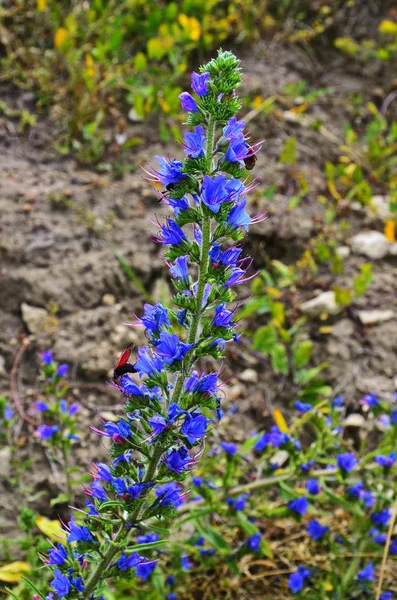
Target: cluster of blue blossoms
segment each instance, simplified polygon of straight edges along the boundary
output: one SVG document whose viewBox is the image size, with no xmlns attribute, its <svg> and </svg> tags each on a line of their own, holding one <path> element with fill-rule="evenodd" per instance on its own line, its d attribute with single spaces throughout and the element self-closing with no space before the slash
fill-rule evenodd
<svg viewBox="0 0 397 600">
<path fill-rule="evenodd" d="M 244 121 L 238 121 L 235 115 L 241 104 L 235 91 L 240 84 L 239 62 L 232 53 L 220 51 L 217 57 L 192 75 L 192 87 L 195 97 L 186 92 L 180 95 L 182 107 L 188 111 L 187 121 L 195 130 L 184 135 L 183 148 L 186 157 L 183 162 L 156 156 L 159 168 L 146 171 L 149 179 L 161 187 L 160 199 L 174 211 L 159 228 L 153 239 L 166 248 L 165 261 L 176 289 L 174 310 L 159 304 L 146 304 L 142 315 L 131 325 L 145 327 L 147 345 L 137 350 L 136 359 L 130 362 L 130 350 L 124 352 L 115 368 L 113 382 L 125 399 L 125 415 L 116 422 L 105 422 L 91 429 L 99 436 L 109 439 L 112 464 L 94 463 L 91 472 L 93 480 L 86 490 L 88 497 L 85 508 L 79 510 L 65 528 L 66 545 L 53 547 L 46 559 L 54 574 L 47 600 L 55 598 L 101 600 L 106 578 L 148 578 L 156 566 L 156 560 L 128 550 L 131 537 L 138 536 L 136 542 L 145 544 L 145 552 L 153 553 L 159 543 L 155 534 L 147 532 L 147 520 L 171 518 L 186 496 L 181 482 L 197 462 L 204 449 L 204 438 L 211 425 L 222 417 L 220 386 L 217 372 L 202 371 L 196 362 L 203 357 L 222 358 L 226 343 L 238 340 L 234 310 L 227 305 L 236 298 L 232 287 L 251 279 L 247 272 L 252 262 L 249 257 L 241 257 L 242 248 L 239 244 L 251 224 L 265 218 L 263 213 L 252 219 L 246 211 L 246 195 L 253 185 L 248 182 L 248 176 L 255 163 L 255 148 L 249 144 Z"/>
</svg>

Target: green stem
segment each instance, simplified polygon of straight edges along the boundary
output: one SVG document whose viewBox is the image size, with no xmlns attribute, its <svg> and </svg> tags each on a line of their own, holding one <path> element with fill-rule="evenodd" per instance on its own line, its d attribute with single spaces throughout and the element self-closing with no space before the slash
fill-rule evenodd
<svg viewBox="0 0 397 600">
<path fill-rule="evenodd" d="M 202 230 L 202 243 L 195 311 L 193 317 L 188 338 L 188 343 L 196 343 L 202 315 L 202 306 L 209 263 L 209 253 L 211 241 L 211 216 L 204 216 Z M 113 541 L 103 556 L 102 560 L 89 578 L 82 599 L 88 599 L 93 594 L 99 581 L 115 556 L 120 550 L 120 543 L 128 537 L 129 531 L 123 525 L 117 532 Z M 212 172 L 213 164 L 212 160 L 215 130 L 215 121 L 211 116 L 208 122 L 206 148 L 206 170 L 208 174 Z M 146 483 L 153 481 L 163 450 L 163 443 L 160 439 L 156 445 L 144 481 Z M 181 395 L 186 374 L 181 372 L 176 383 L 172 397 L 172 401 L 177 403 Z M 149 491 L 149 487 L 142 492 L 139 503 L 134 511 L 128 518 L 133 522 L 138 519 L 145 499 Z M 185 358 L 185 363 L 189 364 L 189 354 Z"/>
<path fill-rule="evenodd" d="M 68 500 L 67 499 L 69 505 L 72 502 L 73 498 L 73 491 L 69 468 L 68 453 L 67 443 L 66 440 L 63 440 L 62 443 L 63 468 L 65 473 L 66 484 L 66 488 Z"/>
</svg>

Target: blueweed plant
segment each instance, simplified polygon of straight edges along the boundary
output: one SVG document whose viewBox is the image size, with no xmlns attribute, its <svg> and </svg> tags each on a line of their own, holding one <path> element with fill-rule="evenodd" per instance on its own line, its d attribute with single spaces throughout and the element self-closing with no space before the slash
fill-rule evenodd
<svg viewBox="0 0 397 600">
<path fill-rule="evenodd" d="M 203 372 L 198 362 L 207 357 L 222 359 L 226 344 L 239 339 L 233 310 L 227 307 L 236 297 L 233 287 L 248 280 L 251 258 L 242 256 L 241 242 L 250 224 L 265 218 L 263 213 L 252 219 L 246 211 L 246 194 L 253 186 L 248 173 L 255 165 L 257 147 L 249 144 L 244 121 L 235 118 L 241 104 L 236 92 L 241 82 L 239 61 L 232 53 L 219 51 L 218 56 L 191 76 L 193 95 L 187 92 L 180 94 L 181 105 L 188 112 L 187 121 L 194 129 L 183 137 L 183 149 L 186 156 L 183 162 L 156 156 L 159 168 L 146 171 L 149 180 L 162 186 L 161 200 L 174 211 L 159 228 L 154 240 L 166 248 L 165 260 L 176 288 L 174 300 L 177 310 L 167 309 L 159 303 L 145 305 L 143 315 L 133 324 L 145 327 L 148 344 L 137 350 L 136 359 L 130 363 L 130 348 L 122 354 L 114 371 L 113 383 L 126 399 L 123 416 L 116 422 L 102 422 L 101 427 L 91 426 L 97 435 L 110 441 L 110 463 L 93 463 L 86 507 L 77 511 L 65 528 L 66 543 L 53 546 L 45 560 L 53 573 L 46 599 L 63 598 L 70 600 L 102 600 L 107 579 L 149 578 L 156 565 L 150 551 L 162 545 L 152 521 L 171 519 L 187 494 L 182 485 L 185 478 L 198 462 L 203 452 L 206 433 L 222 416 L 219 372 Z"/>
<path fill-rule="evenodd" d="M 69 387 L 65 379 L 68 371 L 68 364 L 58 364 L 54 359 L 51 350 L 46 350 L 41 355 L 41 380 L 43 384 L 39 399 L 35 401 L 35 408 L 40 417 L 40 423 L 34 434 L 48 450 L 50 460 L 53 464 L 56 460 L 61 464 L 65 479 L 65 492 L 52 501 L 52 505 L 61 502 L 71 503 L 73 496 L 73 482 L 72 473 L 77 469 L 71 466 L 69 458 L 72 442 L 79 440 L 77 425 L 77 414 L 80 408 L 78 403 L 69 403 L 65 398 Z"/>
</svg>

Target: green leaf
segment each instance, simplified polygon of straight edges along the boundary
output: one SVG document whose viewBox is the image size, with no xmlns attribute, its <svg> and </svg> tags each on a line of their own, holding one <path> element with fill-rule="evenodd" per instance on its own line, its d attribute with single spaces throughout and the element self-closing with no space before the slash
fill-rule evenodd
<svg viewBox="0 0 397 600">
<path fill-rule="evenodd" d="M 13 593 L 9 588 L 5 588 L 6 590 L 13 600 L 20 600 L 17 596 L 16 597 L 14 593 L 13 595 Z"/>
<path fill-rule="evenodd" d="M 144 297 L 150 301 L 152 301 L 151 296 L 142 283 L 138 276 L 134 273 L 121 254 L 115 252 L 115 255 L 120 265 L 127 276 L 142 294 Z"/>
<path fill-rule="evenodd" d="M 289 137 L 285 142 L 282 149 L 280 156 L 280 160 L 281 164 L 294 165 L 296 164 L 297 144 L 297 139 L 294 137 Z"/>
<path fill-rule="evenodd" d="M 245 515 L 240 511 L 237 514 L 237 520 L 240 526 L 247 535 L 250 536 L 255 534 L 259 531 L 257 527 L 247 519 Z"/>
<path fill-rule="evenodd" d="M 313 343 L 309 340 L 307 340 L 302 342 L 298 345 L 293 348 L 293 361 L 295 368 L 299 369 L 307 365 L 311 358 L 313 349 Z"/>
<path fill-rule="evenodd" d="M 131 552 L 146 550 L 150 550 L 164 545 L 170 542 L 168 541 L 170 540 L 159 540 L 155 542 L 151 542 L 129 546 L 123 550 Z"/>
<path fill-rule="evenodd" d="M 262 433 L 259 434 L 248 439 L 242 445 L 239 450 L 239 455 L 244 455 L 251 451 L 255 446 L 258 440 L 262 437 Z"/>
<path fill-rule="evenodd" d="M 334 286 L 333 291 L 334 289 L 335 295 L 335 299 L 337 303 L 338 304 L 342 306 L 348 306 L 350 305 L 352 301 L 352 297 L 351 290 L 348 288 L 343 288 L 339 286 Z"/>
<path fill-rule="evenodd" d="M 223 536 L 214 529 L 211 526 L 207 521 L 205 528 L 198 519 L 195 523 L 196 529 L 200 535 L 206 539 L 214 548 L 221 552 L 230 552 L 230 547 L 228 543 Z"/>
<path fill-rule="evenodd" d="M 289 368 L 288 363 L 288 359 L 286 350 L 283 344 L 277 342 L 272 348 L 270 353 L 271 363 L 273 368 L 277 373 L 288 374 Z"/>
<path fill-rule="evenodd" d="M 323 489 L 327 496 L 335 503 L 342 507 L 349 512 L 354 515 L 359 516 L 363 516 L 363 512 L 358 504 L 353 504 L 344 499 L 333 492 L 330 489 L 323 485 Z"/>
<path fill-rule="evenodd" d="M 29 587 L 35 591 L 35 593 L 39 595 L 39 596 L 42 600 L 46 600 L 44 595 L 38 590 L 34 584 L 24 577 L 22 577 L 22 579 Z"/>
<path fill-rule="evenodd" d="M 253 339 L 253 348 L 260 351 L 265 353 L 269 353 L 273 348 L 278 341 L 277 333 L 273 325 L 268 325 L 259 328 L 256 332 Z"/>
<path fill-rule="evenodd" d="M 50 506 L 52 507 L 57 505 L 58 504 L 64 503 L 70 501 L 68 494 L 64 493 L 62 493 L 50 500 Z"/>
</svg>

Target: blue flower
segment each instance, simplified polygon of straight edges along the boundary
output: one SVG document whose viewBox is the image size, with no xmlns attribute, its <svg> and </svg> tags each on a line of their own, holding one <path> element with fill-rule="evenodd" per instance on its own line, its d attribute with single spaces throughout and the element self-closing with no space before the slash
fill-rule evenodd
<svg viewBox="0 0 397 600">
<path fill-rule="evenodd" d="M 228 138 L 241 135 L 246 125 L 245 121 L 243 120 L 238 121 L 236 115 L 229 120 L 227 124 L 223 129 L 223 137 Z"/>
<path fill-rule="evenodd" d="M 93 541 L 93 537 L 90 532 L 86 526 L 78 526 L 72 517 L 71 521 L 69 523 L 69 534 L 67 539 L 68 543 L 77 542 L 89 542 Z"/>
<path fill-rule="evenodd" d="M 379 405 L 379 401 L 377 397 L 373 394 L 371 393 L 364 396 L 361 402 L 369 407 L 373 408 Z"/>
<path fill-rule="evenodd" d="M 69 408 L 68 412 L 70 416 L 72 416 L 77 413 L 80 409 L 80 405 L 77 403 L 73 403 Z"/>
<path fill-rule="evenodd" d="M 384 592 L 380 595 L 379 600 L 392 600 L 393 596 L 393 592 L 389 591 L 385 591 L 387 592 Z"/>
<path fill-rule="evenodd" d="M 317 521 L 313 519 L 313 520 L 309 521 L 307 525 L 307 531 L 310 536 L 313 540 L 317 541 L 323 537 L 329 530 L 329 527 L 325 526 L 323 526 Z"/>
<path fill-rule="evenodd" d="M 288 505 L 289 509 L 293 511 L 302 516 L 306 513 L 309 506 L 308 499 L 304 496 L 301 497 L 290 501 L 289 500 Z"/>
<path fill-rule="evenodd" d="M 65 414 L 67 410 L 67 401 L 65 399 L 61 399 L 59 405 L 59 406 L 61 413 Z"/>
<path fill-rule="evenodd" d="M 221 442 L 220 445 L 221 447 L 228 455 L 233 456 L 236 454 L 237 448 L 236 444 L 232 443 L 225 442 Z"/>
<path fill-rule="evenodd" d="M 205 436 L 207 427 L 207 419 L 203 415 L 199 414 L 192 414 L 188 413 L 185 421 L 182 426 L 180 432 L 186 437 L 190 444 L 194 444 L 197 440 L 201 439 Z"/>
<path fill-rule="evenodd" d="M 237 162 L 243 164 L 246 157 L 250 154 L 250 149 L 242 134 L 237 136 L 233 135 L 230 138 L 230 142 L 227 150 L 225 154 L 225 159 L 229 162 Z"/>
<path fill-rule="evenodd" d="M 247 541 L 247 545 L 250 550 L 254 552 L 259 552 L 260 550 L 262 534 L 259 532 L 250 536 Z"/>
<path fill-rule="evenodd" d="M 137 361 L 134 367 L 141 377 L 145 374 L 149 376 L 153 376 L 156 373 L 160 372 L 163 368 L 163 364 L 160 358 L 156 356 L 153 357 L 149 352 L 148 348 L 146 346 L 138 349 L 137 357 Z"/>
<path fill-rule="evenodd" d="M 168 424 L 166 419 L 161 415 L 154 415 L 148 419 L 148 423 L 153 429 L 156 436 L 157 436 L 168 427 Z"/>
<path fill-rule="evenodd" d="M 358 462 L 354 454 L 355 453 L 349 452 L 351 453 L 341 454 L 337 455 L 337 464 L 339 468 L 343 471 L 347 473 L 350 473 L 354 468 L 357 464 Z"/>
<path fill-rule="evenodd" d="M 317 479 L 308 479 L 306 483 L 306 489 L 310 495 L 317 495 L 321 492 L 321 487 Z"/>
<path fill-rule="evenodd" d="M 236 499 L 232 498 L 226 498 L 226 502 L 230 508 L 234 508 L 237 512 L 244 510 L 246 503 L 247 498 L 250 497 L 248 493 L 238 495 Z"/>
<path fill-rule="evenodd" d="M 157 501 L 160 505 L 165 507 L 170 506 L 179 507 L 183 502 L 183 496 L 181 492 L 181 487 L 175 482 L 171 482 L 158 486 L 155 491 L 155 494 L 159 501 Z"/>
<path fill-rule="evenodd" d="M 352 486 L 350 486 L 347 490 L 348 495 L 354 498 L 359 498 L 363 487 L 363 483 L 364 482 L 360 481 L 358 482 Z"/>
<path fill-rule="evenodd" d="M 157 563 L 157 561 L 153 561 L 151 562 L 143 562 L 137 565 L 136 570 L 136 572 L 137 576 L 144 580 L 147 580 L 155 568 Z"/>
<path fill-rule="evenodd" d="M 55 569 L 54 573 L 55 577 L 50 583 L 51 586 L 59 597 L 61 598 L 65 596 L 70 592 L 71 586 L 68 578 L 62 574 L 59 569 Z"/>
<path fill-rule="evenodd" d="M 153 532 L 151 532 L 146 535 L 138 536 L 136 541 L 140 544 L 152 543 L 157 541 L 161 538 L 160 537 L 159 535 Z"/>
<path fill-rule="evenodd" d="M 37 401 L 34 403 L 36 408 L 41 412 L 44 412 L 49 410 L 49 408 L 47 404 L 45 402 L 41 401 Z"/>
<path fill-rule="evenodd" d="M 132 499 L 138 499 L 144 489 L 146 489 L 151 487 L 154 485 L 151 483 L 136 483 L 136 484 L 128 486 L 127 491 L 129 495 L 130 495 Z"/>
<path fill-rule="evenodd" d="M 396 452 L 393 452 L 388 455 L 390 456 L 381 455 L 377 455 L 374 459 L 375 462 L 379 465 L 385 468 L 390 469 L 393 465 L 395 461 L 396 457 Z"/>
<path fill-rule="evenodd" d="M 117 495 L 122 496 L 127 492 L 127 486 L 125 480 L 120 477 L 114 477 L 112 483 Z"/>
<path fill-rule="evenodd" d="M 204 155 L 204 149 L 206 140 L 203 127 L 198 126 L 195 128 L 195 132 L 189 132 L 184 135 L 184 152 L 192 158 L 198 158 Z"/>
<path fill-rule="evenodd" d="M 37 436 L 41 438 L 42 439 L 49 439 L 59 430 L 59 426 L 53 425 L 55 426 L 44 425 L 39 426 L 36 432 Z"/>
<path fill-rule="evenodd" d="M 177 595 L 173 592 L 170 593 L 166 595 L 166 600 L 177 600 L 178 596 L 177 598 Z"/>
<path fill-rule="evenodd" d="M 339 407 L 343 405 L 344 401 L 344 397 L 342 396 L 337 396 L 332 400 L 331 405 L 335 407 Z"/>
<path fill-rule="evenodd" d="M 216 393 L 217 389 L 218 382 L 217 373 L 213 372 L 200 377 L 195 373 L 187 380 L 185 386 L 187 391 L 193 394 L 198 393 L 212 395 Z"/>
<path fill-rule="evenodd" d="M 382 532 L 375 528 L 372 528 L 369 533 L 374 542 L 381 545 L 385 544 L 387 537 L 386 533 Z"/>
<path fill-rule="evenodd" d="M 181 198 L 174 198 L 168 197 L 167 200 L 168 204 L 172 207 L 176 216 L 180 216 L 178 215 L 183 211 L 188 209 L 189 207 L 189 202 L 188 197 L 184 196 Z"/>
<path fill-rule="evenodd" d="M 242 248 L 235 247 L 231 247 L 222 253 L 220 257 L 220 261 L 223 265 L 228 266 L 234 266 L 236 263 L 242 251 Z"/>
<path fill-rule="evenodd" d="M 4 418 L 7 420 L 11 420 L 14 415 L 14 411 L 12 410 L 10 406 L 6 405 L 4 411 Z"/>
<path fill-rule="evenodd" d="M 189 557 L 185 556 L 181 556 L 181 567 L 183 571 L 187 571 L 191 569 L 192 567 L 191 563 L 190 562 Z"/>
<path fill-rule="evenodd" d="M 53 356 L 51 350 L 47 350 L 43 352 L 40 357 L 41 357 L 42 362 L 47 365 L 51 365 L 53 361 Z"/>
<path fill-rule="evenodd" d="M 144 306 L 144 314 L 139 321 L 151 332 L 159 332 L 162 327 L 168 327 L 170 323 L 168 316 L 168 309 L 158 302 L 153 306 L 147 303 Z"/>
<path fill-rule="evenodd" d="M 197 476 L 193 476 L 195 477 L 192 477 L 192 481 L 193 485 L 197 487 L 201 487 L 203 484 L 203 479 Z"/>
<path fill-rule="evenodd" d="M 385 509 L 378 512 L 375 512 L 371 514 L 371 519 L 374 524 L 378 526 L 387 526 L 389 521 L 391 517 L 391 514 L 389 509 Z"/>
<path fill-rule="evenodd" d="M 191 85 L 193 90 L 198 96 L 202 97 L 207 95 L 208 91 L 208 85 L 209 73 L 198 74 L 193 71 L 191 78 Z"/>
<path fill-rule="evenodd" d="M 196 102 L 192 96 L 187 92 L 183 92 L 178 96 L 181 101 L 181 104 L 182 108 L 188 112 L 198 112 L 198 106 Z"/>
<path fill-rule="evenodd" d="M 135 567 L 139 564 L 144 560 L 143 557 L 138 554 L 139 553 L 134 552 L 134 553 L 127 557 L 128 556 L 124 553 L 123 552 L 117 562 L 117 566 L 120 570 L 125 571 L 133 567 Z"/>
<path fill-rule="evenodd" d="M 202 201 L 212 212 L 216 214 L 218 213 L 223 202 L 230 200 L 230 194 L 225 186 L 227 181 L 223 175 L 218 175 L 213 178 L 207 175 L 203 179 L 202 191 L 201 194 Z"/>
<path fill-rule="evenodd" d="M 360 494 L 360 500 L 362 500 L 366 509 L 371 508 L 375 503 L 375 498 L 372 493 L 368 490 L 363 490 Z"/>
<path fill-rule="evenodd" d="M 187 282 L 189 278 L 189 271 L 188 267 L 189 255 L 184 255 L 186 256 L 181 256 L 176 259 L 174 265 L 170 268 L 170 272 L 173 277 L 182 281 Z"/>
<path fill-rule="evenodd" d="M 230 327 L 234 325 L 232 320 L 233 312 L 226 309 L 225 303 L 221 303 L 216 307 L 215 311 L 215 315 L 213 321 L 214 325 L 218 327 Z"/>
<path fill-rule="evenodd" d="M 375 570 L 371 561 L 357 574 L 357 579 L 362 583 L 366 582 L 367 581 L 373 581 L 375 578 Z"/>
<path fill-rule="evenodd" d="M 161 230 L 155 238 L 153 238 L 164 246 L 169 244 L 174 245 L 178 245 L 182 243 L 186 238 L 185 234 L 181 228 L 174 220 L 169 218 L 166 223 L 161 226 Z"/>
<path fill-rule="evenodd" d="M 66 550 L 64 546 L 62 544 L 58 544 L 56 548 L 52 548 L 49 553 L 49 557 L 48 562 L 49 565 L 63 565 L 67 559 L 68 555 Z"/>
<path fill-rule="evenodd" d="M 95 498 L 102 502 L 106 502 L 108 498 L 106 493 L 105 491 L 99 483 L 95 482 L 90 485 L 91 495 Z"/>
<path fill-rule="evenodd" d="M 243 227 L 247 232 L 249 226 L 251 223 L 251 218 L 245 211 L 246 204 L 246 200 L 244 197 L 241 201 L 232 208 L 227 217 L 226 221 L 232 228 Z"/>
<path fill-rule="evenodd" d="M 292 593 L 295 594 L 299 593 L 302 589 L 306 580 L 306 579 L 310 578 L 311 574 L 310 571 L 301 565 L 296 572 L 291 574 L 289 578 L 288 585 L 289 588 Z"/>
<path fill-rule="evenodd" d="M 157 346 L 157 352 L 159 356 L 163 358 L 164 362 L 168 365 L 171 365 L 174 361 L 178 360 L 182 360 L 187 353 L 195 344 L 187 344 L 180 341 L 178 335 L 165 332 L 160 333 L 160 341 Z"/>
<path fill-rule="evenodd" d="M 298 412 L 303 413 L 309 412 L 313 408 L 310 404 L 306 403 L 303 403 L 299 401 L 295 401 L 294 406 L 297 410 Z"/>
<path fill-rule="evenodd" d="M 80 576 L 75 579 L 72 579 L 71 584 L 75 587 L 78 592 L 83 592 L 85 589 L 82 578 Z"/>
<path fill-rule="evenodd" d="M 60 377 L 65 377 L 69 368 L 69 365 L 65 363 L 64 363 L 60 365 L 59 365 L 57 369 L 56 375 Z"/>
<path fill-rule="evenodd" d="M 159 171 L 154 171 L 156 177 L 154 178 L 165 186 L 172 184 L 176 184 L 187 176 L 182 172 L 182 162 L 175 160 L 169 161 L 161 156 L 155 156 L 156 159 L 160 167 Z"/>
<path fill-rule="evenodd" d="M 123 375 L 120 380 L 120 386 L 125 393 L 132 395 L 138 396 L 138 397 L 142 396 L 142 391 L 140 387 L 127 375 Z"/>
<path fill-rule="evenodd" d="M 169 451 L 166 456 L 165 461 L 166 464 L 169 469 L 176 472 L 176 473 L 180 474 L 187 469 L 191 460 L 186 447 L 181 447 L 181 448 Z"/>
</svg>

